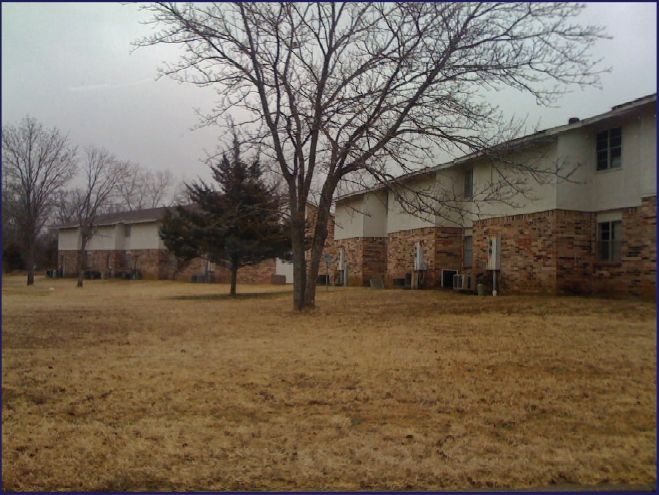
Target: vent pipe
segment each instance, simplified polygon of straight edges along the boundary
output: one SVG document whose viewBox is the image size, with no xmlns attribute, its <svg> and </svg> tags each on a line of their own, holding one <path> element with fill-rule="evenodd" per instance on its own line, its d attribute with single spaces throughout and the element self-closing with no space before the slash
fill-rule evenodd
<svg viewBox="0 0 659 495">
<path fill-rule="evenodd" d="M 581 120 L 577 117 L 572 117 L 568 119 L 568 124 L 574 124 L 580 121 Z"/>
</svg>

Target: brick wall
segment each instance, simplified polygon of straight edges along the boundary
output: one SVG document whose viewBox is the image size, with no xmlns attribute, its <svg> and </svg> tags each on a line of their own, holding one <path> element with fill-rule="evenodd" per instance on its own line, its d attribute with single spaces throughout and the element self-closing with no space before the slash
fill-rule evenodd
<svg viewBox="0 0 659 495">
<path fill-rule="evenodd" d="M 429 227 L 397 232 L 389 234 L 387 241 L 387 253 L 386 286 L 393 287 L 393 278 L 405 278 L 405 274 L 413 272 L 414 264 L 414 247 L 417 242 L 421 242 L 424 250 L 424 261 L 427 266 L 425 278 L 424 287 L 434 287 L 438 280 L 436 272 L 436 246 L 437 238 L 436 229 L 432 227 Z"/>
<path fill-rule="evenodd" d="M 455 270 L 461 273 L 466 273 L 463 266 L 464 262 L 463 229 L 459 228 L 439 227 L 435 229 L 435 257 L 434 264 L 435 268 L 434 281 L 434 286 L 437 287 L 441 286 L 441 270 Z"/>
<path fill-rule="evenodd" d="M 656 196 L 643 198 L 641 206 L 637 207 L 624 209 L 622 213 L 622 227 L 623 231 L 622 248 L 622 259 L 620 263 L 594 263 L 592 278 L 592 291 L 597 294 L 629 295 L 653 301 L 656 297 Z"/>
<path fill-rule="evenodd" d="M 477 276 L 484 273 L 487 260 L 487 240 L 490 236 L 501 235 L 501 269 L 497 274 L 498 289 L 502 293 L 522 292 L 527 293 L 557 293 L 557 266 L 559 246 L 561 246 L 560 253 L 565 260 L 573 243 L 569 239 L 570 214 L 587 215 L 587 222 L 592 223 L 593 215 L 576 212 L 560 212 L 552 211 L 495 218 L 473 222 L 473 270 Z M 557 230 L 556 214 L 561 215 L 560 223 L 565 227 Z M 587 263 L 591 262 L 592 254 L 589 254 Z M 557 238 L 560 230 L 562 237 Z"/>
<path fill-rule="evenodd" d="M 337 259 L 330 271 L 331 280 L 335 284 L 338 264 L 338 253 L 340 248 L 344 248 L 348 270 L 348 285 L 353 286 L 362 286 L 366 287 L 370 286 L 370 279 L 376 279 L 385 280 L 386 273 L 387 239 L 382 237 L 366 237 L 362 238 L 353 238 L 338 240 L 335 244 L 335 250 Z M 321 269 L 321 275 L 325 271 Z"/>
<path fill-rule="evenodd" d="M 497 274 L 501 293 L 595 294 L 602 295 L 628 295 L 653 300 L 656 296 L 656 197 L 644 198 L 640 207 L 626 208 L 622 213 L 623 242 L 621 262 L 603 263 L 596 261 L 597 235 L 597 213 L 557 210 L 545 212 L 490 219 L 474 222 L 473 231 L 473 265 L 475 274 L 483 274 L 487 255 L 487 237 L 501 234 L 501 271 Z"/>
<path fill-rule="evenodd" d="M 349 238 L 335 241 L 337 256 L 337 261 L 333 264 L 334 270 L 331 281 L 336 282 L 336 275 L 338 263 L 338 253 L 342 247 L 345 253 L 345 258 L 348 270 L 348 285 L 353 286 L 363 286 L 364 275 L 363 272 L 363 257 L 362 238 Z"/>
</svg>

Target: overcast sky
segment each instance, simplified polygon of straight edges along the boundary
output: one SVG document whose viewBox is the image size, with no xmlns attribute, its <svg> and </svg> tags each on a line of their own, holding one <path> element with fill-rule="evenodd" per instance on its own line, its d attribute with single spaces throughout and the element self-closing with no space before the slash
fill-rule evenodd
<svg viewBox="0 0 659 495">
<path fill-rule="evenodd" d="M 214 152 L 218 142 L 219 129 L 190 130 L 198 121 L 193 108 L 210 109 L 216 97 L 214 90 L 179 84 L 167 78 L 156 80 L 156 69 L 164 60 L 175 61 L 180 51 L 172 46 L 143 48 L 131 53 L 131 41 L 151 32 L 151 27 L 139 24 L 148 14 L 138 12 L 137 6 L 112 3 L 12 3 L 2 2 L 2 124 L 16 124 L 28 114 L 49 127 L 56 127 L 69 134 L 71 141 L 80 146 L 91 144 L 105 147 L 119 158 L 134 161 L 151 170 L 170 170 L 183 180 L 209 177 L 207 167 L 199 161 L 205 157 L 205 151 Z M 614 40 L 600 40 L 594 54 L 613 70 L 602 76 L 602 88 L 575 89 L 557 103 L 557 108 L 537 107 L 533 98 L 510 91 L 491 95 L 509 115 L 528 116 L 527 123 L 545 128 L 563 124 L 572 116 L 584 118 L 608 111 L 613 106 L 656 92 L 657 7 L 655 3 L 590 3 L 582 16 L 581 23 L 605 26 Z"/>
</svg>

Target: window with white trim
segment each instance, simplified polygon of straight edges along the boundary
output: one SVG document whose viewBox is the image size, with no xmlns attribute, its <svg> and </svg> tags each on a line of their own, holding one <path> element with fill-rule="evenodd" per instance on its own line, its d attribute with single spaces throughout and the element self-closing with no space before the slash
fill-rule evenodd
<svg viewBox="0 0 659 495">
<path fill-rule="evenodd" d="M 597 133 L 597 142 L 596 146 L 597 160 L 597 171 L 621 168 L 622 135 L 620 127 L 615 128 Z"/>
<path fill-rule="evenodd" d="M 598 223 L 598 227 L 597 259 L 602 262 L 618 262 L 622 260 L 622 221 L 614 221 Z"/>
</svg>

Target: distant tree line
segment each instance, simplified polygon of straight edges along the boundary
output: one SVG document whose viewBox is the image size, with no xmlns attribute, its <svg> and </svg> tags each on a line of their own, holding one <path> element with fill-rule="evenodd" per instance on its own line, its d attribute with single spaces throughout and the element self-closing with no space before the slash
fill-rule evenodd
<svg viewBox="0 0 659 495">
<path fill-rule="evenodd" d="M 97 217 L 107 213 L 178 204 L 185 199 L 185 189 L 181 183 L 177 184 L 171 171 L 151 171 L 133 162 L 121 160 L 104 148 L 92 145 L 85 147 L 81 153 L 57 127 L 49 129 L 29 115 L 16 124 L 2 125 L 2 251 L 3 271 L 27 270 L 27 285 L 33 285 L 35 266 L 41 269 L 56 267 L 58 247 L 56 224 L 75 222 L 80 226 L 81 238 L 78 265 L 79 278 L 78 285 L 82 286 L 82 261 L 87 244 L 93 236 Z"/>
</svg>

